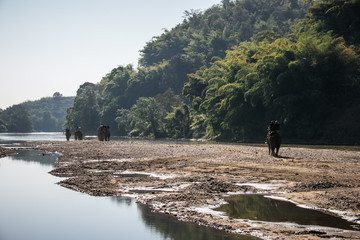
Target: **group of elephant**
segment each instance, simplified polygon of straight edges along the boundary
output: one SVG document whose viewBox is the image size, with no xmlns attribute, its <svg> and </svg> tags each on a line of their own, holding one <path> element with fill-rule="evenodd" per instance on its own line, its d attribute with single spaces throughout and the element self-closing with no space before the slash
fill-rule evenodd
<svg viewBox="0 0 360 240">
<path fill-rule="evenodd" d="M 110 126 L 100 125 L 97 130 L 97 136 L 99 141 L 110 141 L 110 134 L 111 136 L 110 130 Z M 77 127 L 75 133 L 74 132 L 75 138 L 75 140 L 83 140 L 83 134 L 81 130 L 81 127 Z M 70 128 L 66 128 L 66 132 L 65 133 L 67 141 L 69 141 L 71 136 L 71 133 Z"/>
<path fill-rule="evenodd" d="M 97 130 L 98 140 L 101 141 L 110 141 L 110 134 L 111 136 L 110 130 L 110 126 L 100 125 Z"/>
<path fill-rule="evenodd" d="M 276 121 L 271 121 L 271 122 L 268 127 L 268 131 L 265 144 L 266 143 L 268 145 L 269 153 L 269 155 L 278 157 L 278 154 L 282 140 L 282 138 L 280 134 L 280 124 Z M 100 125 L 97 130 L 97 136 L 99 141 L 110 141 L 110 135 L 111 135 L 109 126 L 101 125 Z M 75 140 L 82 140 L 83 138 L 83 134 L 80 127 L 77 127 L 76 131 L 75 132 Z M 68 127 L 66 130 L 66 137 L 67 141 L 69 141 L 71 134 L 70 130 Z"/>
<path fill-rule="evenodd" d="M 75 133 L 74 132 L 75 137 L 75 140 L 83 140 L 83 134 L 80 127 L 77 127 Z M 69 128 L 66 128 L 66 132 L 65 133 L 67 141 L 69 141 L 71 136 L 71 132 Z"/>
</svg>

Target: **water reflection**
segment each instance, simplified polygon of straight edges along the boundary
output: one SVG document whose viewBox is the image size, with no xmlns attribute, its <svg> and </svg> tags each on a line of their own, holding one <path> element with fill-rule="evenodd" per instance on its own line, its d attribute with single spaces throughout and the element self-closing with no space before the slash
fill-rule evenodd
<svg viewBox="0 0 360 240">
<path fill-rule="evenodd" d="M 39 163 L 42 165 L 50 166 L 54 166 L 56 161 L 59 156 L 59 154 L 55 154 L 38 151 L 32 150 L 27 150 L 23 149 L 25 150 L 17 150 L 15 155 L 9 156 L 9 158 L 15 160 L 19 160 L 27 162 L 34 162 Z"/>
<path fill-rule="evenodd" d="M 315 225 L 331 227 L 349 230 L 357 230 L 359 225 L 352 223 L 338 217 L 336 217 L 317 211 L 309 209 L 301 208 L 290 202 L 267 198 L 261 195 L 240 195 L 226 199 L 227 203 L 216 209 L 216 210 L 226 212 L 228 216 L 235 218 L 248 219 L 275 222 L 292 222 L 304 225 Z"/>
<path fill-rule="evenodd" d="M 193 223 L 179 222 L 173 217 L 163 214 L 152 213 L 149 207 L 145 205 L 137 204 L 135 198 L 95 197 L 66 189 L 54 184 L 61 179 L 47 173 L 52 169 L 58 155 L 48 155 L 38 151 L 22 149 L 17 151 L 17 155 L 0 158 L 0 240 L 7 240 L 16 239 L 20 240 L 31 239 L 43 240 L 82 239 L 92 240 L 103 239 L 131 239 L 154 240 L 164 239 L 173 240 L 214 240 L 257 239 L 252 237 L 233 235 L 210 228 L 200 227 Z"/>
<path fill-rule="evenodd" d="M 134 198 L 126 197 L 111 197 L 111 200 L 120 206 L 125 205 L 129 206 L 135 205 L 140 212 L 142 221 L 146 224 L 146 226 L 150 231 L 154 231 L 161 235 L 164 239 L 181 240 L 249 240 L 254 240 L 259 238 L 254 237 L 227 233 L 223 231 L 218 230 L 197 225 L 198 224 L 187 222 L 180 222 L 174 217 L 166 214 L 154 213 L 147 205 L 136 203 L 136 200 Z"/>
<path fill-rule="evenodd" d="M 38 141 L 66 141 L 66 138 L 63 132 L 35 132 L 31 133 L 0 133 L 0 142 L 5 143 L 17 143 L 21 142 Z"/>
<path fill-rule="evenodd" d="M 205 227 L 197 225 L 198 224 L 187 222 L 180 222 L 174 217 L 164 214 L 155 214 L 151 212 L 150 208 L 139 203 L 138 207 L 141 211 L 143 220 L 149 228 L 153 228 L 163 235 L 165 239 L 183 240 L 231 240 L 236 239 L 240 240 L 251 239 L 259 239 L 254 237 L 248 236 L 231 234 L 226 232 Z"/>
</svg>

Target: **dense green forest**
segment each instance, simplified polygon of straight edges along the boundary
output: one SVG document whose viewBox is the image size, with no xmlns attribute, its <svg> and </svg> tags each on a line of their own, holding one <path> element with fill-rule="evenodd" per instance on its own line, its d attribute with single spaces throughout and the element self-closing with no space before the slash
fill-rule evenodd
<svg viewBox="0 0 360 240">
<path fill-rule="evenodd" d="M 222 0 L 219 4 L 215 5 L 203 12 L 196 10 L 186 11 L 183 22 L 149 41 L 141 51 L 138 68 L 134 69 L 132 65 L 116 67 L 97 84 L 85 83 L 79 87 L 73 106 L 67 110 L 67 124 L 73 128 L 80 125 L 86 133 L 95 133 L 97 126 L 101 123 L 111 126 L 112 132 L 117 135 L 144 136 L 181 138 L 202 138 L 244 141 L 264 141 L 267 124 L 275 118 L 281 122 L 283 139 L 288 142 L 335 143 L 351 144 L 358 143 L 360 135 L 360 85 L 359 36 L 360 20 L 358 16 L 360 1 L 350 0 L 320 0 L 316 1 L 280 0 L 269 1 L 263 0 Z"/>
<path fill-rule="evenodd" d="M 74 97 L 63 97 L 60 93 L 56 92 L 52 97 L 46 97 L 36 101 L 29 101 L 16 105 L 14 105 L 4 110 L 0 116 L 0 132 L 21 132 L 42 131 L 47 132 L 58 131 L 62 131 L 66 116 L 66 110 L 73 105 Z"/>
</svg>

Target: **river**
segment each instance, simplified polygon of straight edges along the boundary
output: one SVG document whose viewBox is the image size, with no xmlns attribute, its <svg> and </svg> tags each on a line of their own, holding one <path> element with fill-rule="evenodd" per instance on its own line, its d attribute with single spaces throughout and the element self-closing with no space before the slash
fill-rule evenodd
<svg viewBox="0 0 360 240">
<path fill-rule="evenodd" d="M 199 226 L 193 223 L 179 222 L 173 217 L 163 214 L 152 213 L 149 207 L 136 203 L 136 199 L 129 197 L 94 197 L 64 188 L 56 184 L 62 179 L 51 175 L 47 172 L 52 170 L 58 155 L 54 154 L 47 154 L 38 151 L 21 149 L 21 141 L 63 141 L 66 137 L 61 133 L 33 133 L 29 134 L 0 134 L 0 145 L 7 147 L 16 145 L 18 154 L 0 159 L 0 240 L 24 240 L 34 239 L 38 240 L 75 239 L 81 240 L 102 239 L 127 239 L 158 240 L 162 239 L 171 240 L 212 240 L 255 239 L 247 236 L 232 235 L 213 229 Z"/>
</svg>

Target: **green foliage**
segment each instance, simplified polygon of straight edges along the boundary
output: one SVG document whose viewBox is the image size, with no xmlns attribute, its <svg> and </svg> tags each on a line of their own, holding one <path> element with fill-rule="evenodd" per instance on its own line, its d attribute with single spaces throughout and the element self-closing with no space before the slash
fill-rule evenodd
<svg viewBox="0 0 360 240">
<path fill-rule="evenodd" d="M 140 97 L 133 106 L 132 106 L 128 115 L 129 122 L 132 130 L 129 135 L 149 136 L 159 137 L 160 116 L 160 112 L 154 98 L 147 97 Z"/>
<path fill-rule="evenodd" d="M 29 101 L 24 103 L 28 108 L 32 118 L 34 131 L 42 131 L 46 132 L 55 131 L 63 131 L 63 125 L 65 121 L 67 109 L 72 105 L 74 101 L 74 97 L 63 97 L 60 93 L 56 92 L 52 97 L 46 97 L 39 100 L 33 101 Z"/>
<path fill-rule="evenodd" d="M 72 132 L 78 127 L 82 127 L 83 134 L 95 134 L 99 123 L 99 112 L 95 90 L 95 85 L 89 84 L 85 84 L 78 89 L 78 94 L 75 98 L 74 103 L 72 107 L 68 108 L 67 113 L 65 126 L 70 128 Z"/>
<path fill-rule="evenodd" d="M 136 102 L 129 110 L 125 109 L 121 109 L 117 112 L 117 116 L 116 120 L 119 128 L 126 132 L 131 136 L 143 136 L 162 137 L 167 136 L 176 137 L 180 137 L 178 133 L 173 131 L 176 127 L 184 128 L 184 126 L 178 126 L 178 124 L 183 124 L 183 122 L 176 119 L 176 123 L 169 117 L 175 112 L 178 107 L 184 104 L 180 98 L 170 89 L 163 93 L 153 97 L 140 97 Z M 182 133 L 182 137 L 189 131 L 183 130 Z"/>
<path fill-rule="evenodd" d="M 56 92 L 52 97 L 46 97 L 39 100 L 33 101 L 28 101 L 18 105 L 15 105 L 5 110 L 0 117 L 3 121 L 2 124 L 0 121 L 0 132 L 19 132 L 42 131 L 46 132 L 53 131 L 62 131 L 65 120 L 67 108 L 73 104 L 74 98 L 72 97 L 62 97 L 61 93 Z"/>
<path fill-rule="evenodd" d="M 0 119 L 0 133 L 8 132 L 5 122 Z"/>
<path fill-rule="evenodd" d="M 25 104 L 17 104 L 19 105 L 14 105 L 8 108 L 0 115 L 0 119 L 3 124 L 2 130 L 6 130 L 9 132 L 20 133 L 31 132 L 33 128 L 33 125 L 31 117 L 29 112 Z"/>
<path fill-rule="evenodd" d="M 266 41 L 254 43 L 244 42 L 228 53 L 225 59 L 217 61 L 210 68 L 200 70 L 195 74 L 189 75 L 190 81 L 184 86 L 184 93 L 192 102 L 194 109 L 205 115 L 206 136 L 214 138 L 222 137 L 240 139 L 244 138 L 249 139 L 259 137 L 265 131 L 256 126 L 264 126 L 272 119 L 277 119 L 281 121 L 288 138 L 295 138 L 303 140 L 318 139 L 324 138 L 331 130 L 324 126 L 333 126 L 328 120 L 337 119 L 338 113 L 343 109 L 348 107 L 350 102 L 359 99 L 360 84 L 359 68 L 360 64 L 359 57 L 353 48 L 346 46 L 343 38 L 335 38 L 329 34 L 315 34 L 306 32 L 299 35 L 296 42 L 282 37 L 272 42 Z M 202 90 L 198 90 L 197 82 L 202 83 Z"/>
<path fill-rule="evenodd" d="M 243 41 L 249 40 L 253 35 L 264 30 L 269 30 L 284 35 L 289 32 L 289 28 L 298 18 L 302 18 L 306 12 L 306 5 L 296 1 L 284 0 L 275 0 L 271 1 L 261 0 L 248 0 L 244 1 L 222 1 L 222 5 L 216 5 L 208 9 L 203 13 L 195 10 L 185 11 L 185 18 L 183 22 L 170 31 L 165 31 L 161 36 L 153 38 L 141 51 L 141 56 L 139 63 L 143 66 L 149 66 L 159 64 L 165 60 L 169 61 L 173 57 L 177 55 L 184 55 L 188 56 L 199 55 L 207 64 L 215 56 L 224 57 L 227 50 Z"/>
<path fill-rule="evenodd" d="M 315 23 L 318 31 L 322 31 L 325 32 L 329 31 L 333 31 L 336 36 L 342 36 L 348 44 L 354 44 L 358 45 L 360 40 L 360 20 L 359 16 L 360 8 L 360 1 L 356 0 L 321 0 L 319 1 L 315 1 L 309 10 L 310 25 Z"/>
<path fill-rule="evenodd" d="M 203 12 L 196 10 L 186 11 L 183 22 L 175 27 L 154 38 L 141 50 L 140 67 L 134 71 L 131 65 L 115 68 L 97 84 L 86 83 L 79 88 L 73 107 L 68 110 L 67 121 L 71 126 L 81 125 L 85 129 L 95 129 L 94 124 L 101 122 L 110 126 L 115 133 L 124 135 L 185 138 L 198 137 L 243 141 L 263 141 L 269 121 L 277 119 L 281 122 L 283 138 L 292 141 L 311 141 L 315 143 L 355 143 L 360 136 L 358 131 L 360 94 L 359 27 L 359 0 L 330 0 L 308 1 L 312 5 L 304 18 L 308 6 L 303 1 L 291 0 L 276 0 L 272 1 L 260 0 L 223 0 L 220 4 L 212 7 Z"/>
<path fill-rule="evenodd" d="M 168 113 L 164 120 L 165 128 L 167 132 L 167 136 L 174 138 L 187 138 L 191 136 L 190 129 L 190 113 L 188 108 L 187 105 L 182 105 L 184 106 L 180 107 L 173 108 L 173 111 L 169 112 Z"/>
</svg>

